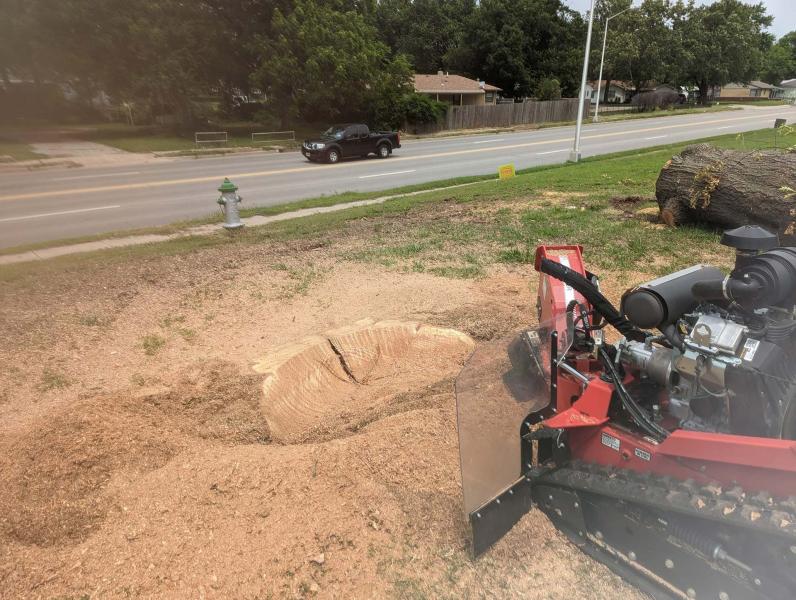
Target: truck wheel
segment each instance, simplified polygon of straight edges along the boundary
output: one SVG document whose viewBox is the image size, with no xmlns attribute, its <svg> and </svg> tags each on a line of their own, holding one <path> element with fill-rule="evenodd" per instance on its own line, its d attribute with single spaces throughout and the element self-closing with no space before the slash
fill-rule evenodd
<svg viewBox="0 0 796 600">
<path fill-rule="evenodd" d="M 340 159 L 340 155 L 339 151 L 335 149 L 331 149 L 327 154 L 327 162 L 331 164 L 333 164 L 337 163 Z"/>
<path fill-rule="evenodd" d="M 388 158 L 390 154 L 390 149 L 388 145 L 386 144 L 382 144 L 377 148 L 377 153 L 378 157 L 384 159 L 384 158 Z"/>
</svg>

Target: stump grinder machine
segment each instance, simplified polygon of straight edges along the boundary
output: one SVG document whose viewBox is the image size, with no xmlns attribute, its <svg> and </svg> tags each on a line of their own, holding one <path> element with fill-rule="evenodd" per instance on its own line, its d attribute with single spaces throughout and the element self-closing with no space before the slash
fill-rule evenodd
<svg viewBox="0 0 796 600">
<path fill-rule="evenodd" d="M 617 310 L 600 291 L 598 278 L 584 268 L 581 246 L 540 246 L 537 250 L 539 327 L 510 339 L 491 342 L 476 350 L 456 380 L 456 391 L 463 494 L 475 556 L 484 552 L 534 506 L 539 509 L 582 550 L 656 598 L 794 599 L 796 590 L 796 248 L 778 247 L 777 237 L 754 225 L 725 232 L 722 243 L 735 249 L 736 263 L 730 275 L 706 264 L 693 266 L 626 291 Z"/>
</svg>

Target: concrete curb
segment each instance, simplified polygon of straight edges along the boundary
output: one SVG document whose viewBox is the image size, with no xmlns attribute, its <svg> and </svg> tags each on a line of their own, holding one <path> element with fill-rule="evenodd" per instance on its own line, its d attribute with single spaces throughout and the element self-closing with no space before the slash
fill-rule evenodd
<svg viewBox="0 0 796 600">
<path fill-rule="evenodd" d="M 244 147 L 235 147 L 233 148 L 203 149 L 191 150 L 161 151 L 150 153 L 157 158 L 195 158 L 214 157 L 244 154 L 253 154 L 257 153 L 264 154 L 275 154 L 293 152 L 298 152 L 299 148 L 274 147 L 270 148 Z"/>
<path fill-rule="evenodd" d="M 163 242 L 186 237 L 212 235 L 225 230 L 220 222 L 192 227 L 172 234 L 148 234 L 106 239 L 29 251 L 16 254 L 0 255 L 0 266 L 28 262 L 45 260 L 68 255 Z M 416 196 L 422 194 L 465 187 L 494 180 L 488 179 L 478 181 L 437 188 L 384 196 L 371 199 L 355 201 L 328 206 L 300 209 L 269 216 L 257 215 L 240 219 L 248 227 L 256 227 L 278 222 L 301 218 L 314 215 L 336 212 L 358 207 L 381 204 L 394 199 Z"/>
<path fill-rule="evenodd" d="M 0 173 L 30 171 L 52 168 L 78 168 L 83 165 L 73 160 L 66 158 L 46 158 L 44 159 L 37 159 L 31 160 L 6 162 L 0 163 Z"/>
</svg>

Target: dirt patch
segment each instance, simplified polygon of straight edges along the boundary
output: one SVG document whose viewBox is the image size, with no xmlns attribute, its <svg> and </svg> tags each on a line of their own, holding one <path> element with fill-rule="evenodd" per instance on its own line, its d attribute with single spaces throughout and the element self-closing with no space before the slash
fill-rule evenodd
<svg viewBox="0 0 796 600">
<path fill-rule="evenodd" d="M 177 379 L 171 387 L 154 390 L 141 390 L 132 394 L 106 395 L 79 400 L 4 436 L 0 445 L 0 469 L 4 474 L 4 491 L 0 496 L 2 534 L 21 543 L 43 546 L 81 542 L 98 529 L 110 508 L 109 490 L 124 483 L 163 466 L 195 437 L 229 443 L 263 442 L 269 440 L 265 424 L 257 409 L 259 379 L 253 376 L 241 377 L 229 364 L 211 363 L 194 367 Z"/>
<path fill-rule="evenodd" d="M 268 242 L 111 264 L 101 262 L 3 286 L 0 308 L 0 362 L 0 431 L 0 588 L 7 597 L 406 598 L 591 598 L 639 597 L 635 591 L 567 542 L 539 512 L 531 512 L 481 560 L 470 561 L 459 474 L 454 379 L 468 349 L 462 338 L 441 350 L 406 344 L 393 351 L 388 343 L 355 344 L 382 350 L 358 354 L 345 351 L 359 331 L 344 329 L 364 319 L 429 324 L 427 332 L 453 327 L 481 343 L 533 324 L 536 274 L 527 265 L 489 266 L 478 279 L 460 279 L 342 259 L 344 251 L 363 251 L 380 244 L 400 244 L 402 232 L 441 215 L 439 223 L 492 218 L 488 210 L 449 202 L 405 215 L 357 221 L 332 248 L 322 233 L 311 240 Z M 313 336 L 334 340 L 340 354 L 324 355 L 336 369 L 339 395 L 328 413 L 321 405 L 321 423 L 309 428 L 298 417 L 282 418 L 272 432 L 262 403 L 264 376 L 251 369 L 274 350 Z M 604 273 L 604 288 L 615 301 L 628 282 Z"/>
<path fill-rule="evenodd" d="M 611 206 L 623 212 L 632 214 L 634 212 L 638 209 L 640 205 L 655 200 L 651 198 L 639 196 L 614 196 L 610 201 Z"/>
</svg>

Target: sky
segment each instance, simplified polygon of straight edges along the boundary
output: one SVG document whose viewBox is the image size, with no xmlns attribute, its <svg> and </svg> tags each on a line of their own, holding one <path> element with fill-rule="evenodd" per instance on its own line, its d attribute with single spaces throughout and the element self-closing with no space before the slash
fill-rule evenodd
<svg viewBox="0 0 796 600">
<path fill-rule="evenodd" d="M 766 6 L 768 13 L 774 17 L 774 21 L 769 31 L 778 38 L 787 33 L 796 29 L 796 0 L 749 0 L 746 2 L 750 4 L 760 1 Z M 590 4 L 590 0 L 564 0 L 564 2 L 573 8 L 582 12 L 587 11 Z M 696 4 L 710 4 L 714 0 L 696 0 Z M 638 5 L 640 1 L 636 0 L 635 4 Z"/>
</svg>

